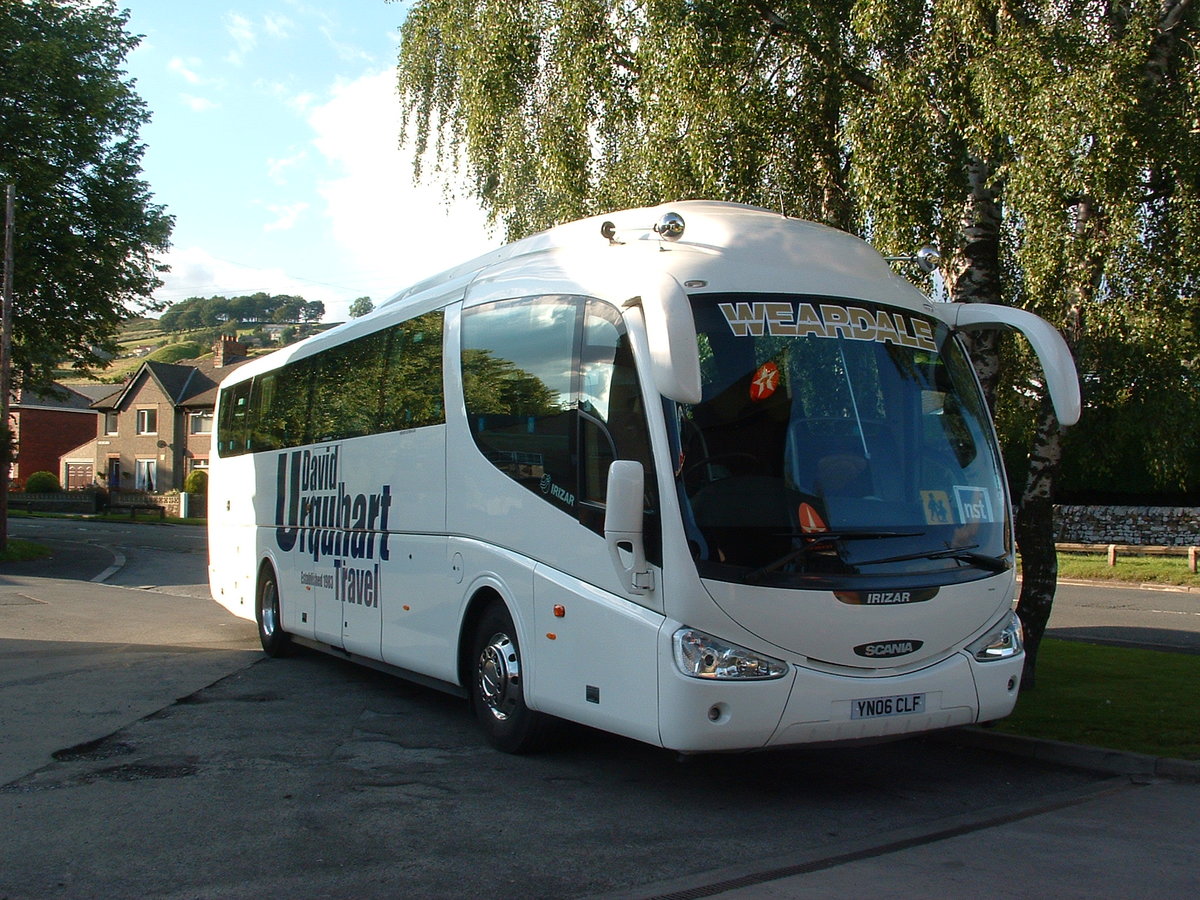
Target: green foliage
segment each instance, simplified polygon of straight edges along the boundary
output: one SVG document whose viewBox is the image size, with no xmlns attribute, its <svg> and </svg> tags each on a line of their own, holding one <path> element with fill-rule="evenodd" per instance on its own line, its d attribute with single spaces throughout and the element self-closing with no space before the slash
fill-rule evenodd
<svg viewBox="0 0 1200 900">
<path fill-rule="evenodd" d="M 98 348 L 112 350 L 115 331 L 130 310 L 152 308 L 151 293 L 161 284 L 156 256 L 167 249 L 173 219 L 153 200 L 139 168 L 144 148 L 137 134 L 150 115 L 121 66 L 139 41 L 124 30 L 129 16 L 111 0 L 46 0 L 9 2 L 0 15 L 0 185 L 13 184 L 16 188 L 13 361 L 18 382 L 45 383 L 62 359 L 81 369 L 99 364 Z"/>
<path fill-rule="evenodd" d="M 203 494 L 207 493 L 208 479 L 207 471 L 197 469 L 189 473 L 185 479 L 183 489 L 187 493 Z"/>
<path fill-rule="evenodd" d="M 58 477 L 49 471 L 40 471 L 31 474 L 26 480 L 25 491 L 29 493 L 56 493 L 62 490 Z"/>
<path fill-rule="evenodd" d="M 374 310 L 374 305 L 370 297 L 366 296 L 362 296 L 355 299 L 350 305 L 348 311 L 350 318 L 358 318 L 368 314 Z"/>
<path fill-rule="evenodd" d="M 215 328 L 230 334 L 241 325 L 297 323 L 316 323 L 325 315 L 325 307 L 321 301 L 305 301 L 302 297 L 290 295 L 273 295 L 260 292 L 251 295 L 232 297 L 192 297 L 172 305 L 163 312 L 158 321 L 164 331 L 176 332 L 202 328 Z"/>
<path fill-rule="evenodd" d="M 1135 0 L 1120 4 L 1046 0 L 1015 4 L 993 0 L 859 0 L 851 4 L 806 0 L 721 4 L 706 0 L 640 0 L 616 5 L 597 0 L 416 0 L 403 28 L 398 74 L 406 125 L 420 152 L 432 147 L 441 178 L 459 174 L 510 239 L 586 214 L 695 196 L 752 203 L 855 231 L 889 254 L 907 253 L 931 239 L 944 251 L 939 283 L 950 299 L 1006 303 L 1033 310 L 1069 333 L 1085 380 L 1085 419 L 1066 439 L 1068 481 L 1100 489 L 1136 476 L 1150 489 L 1200 487 L 1200 307 L 1195 260 L 1200 254 L 1200 67 L 1197 63 L 1198 7 L 1187 0 Z M 989 359 L 978 343 L 975 356 L 990 389 L 996 382 L 1000 433 L 1019 461 L 1045 398 L 1040 374 L 1025 348 L 1008 341 Z"/>
</svg>

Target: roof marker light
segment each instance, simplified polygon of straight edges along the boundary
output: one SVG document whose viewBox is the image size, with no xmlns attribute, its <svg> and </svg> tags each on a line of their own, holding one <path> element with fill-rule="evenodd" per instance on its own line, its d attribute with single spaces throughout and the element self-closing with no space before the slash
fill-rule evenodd
<svg viewBox="0 0 1200 900">
<path fill-rule="evenodd" d="M 682 238 L 685 228 L 685 223 L 682 216 L 673 212 L 668 212 L 662 216 L 653 227 L 654 232 L 666 241 L 675 242 Z"/>
<path fill-rule="evenodd" d="M 608 240 L 611 245 L 618 245 L 624 243 L 616 237 L 617 233 L 615 224 L 611 221 L 604 221 L 601 226 L 601 236 Z"/>
</svg>

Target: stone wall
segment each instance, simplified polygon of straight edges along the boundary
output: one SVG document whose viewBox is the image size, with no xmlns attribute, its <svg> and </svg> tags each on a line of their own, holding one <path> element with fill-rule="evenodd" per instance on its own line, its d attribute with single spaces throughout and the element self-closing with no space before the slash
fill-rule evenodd
<svg viewBox="0 0 1200 900">
<path fill-rule="evenodd" d="M 57 492 L 51 493 L 28 493 L 15 491 L 8 494 L 9 509 L 30 512 L 58 512 L 84 514 L 94 514 L 98 507 L 98 496 L 96 492 L 88 491 Z"/>
<path fill-rule="evenodd" d="M 175 492 L 159 494 L 152 494 L 144 492 L 123 491 L 118 493 L 114 492 L 110 497 L 110 505 L 132 504 L 153 504 L 163 508 L 166 516 L 177 517 L 181 516 L 181 504 L 182 494 Z M 188 494 L 188 517 L 205 518 L 207 509 L 206 494 Z"/>
<path fill-rule="evenodd" d="M 1055 542 L 1168 546 L 1200 546 L 1200 507 L 1073 506 L 1055 506 Z"/>
</svg>

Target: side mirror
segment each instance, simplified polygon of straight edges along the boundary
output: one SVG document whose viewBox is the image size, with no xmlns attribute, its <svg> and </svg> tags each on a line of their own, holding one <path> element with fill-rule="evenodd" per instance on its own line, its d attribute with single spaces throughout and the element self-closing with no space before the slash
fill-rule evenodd
<svg viewBox="0 0 1200 900">
<path fill-rule="evenodd" d="M 1045 374 L 1047 387 L 1058 421 L 1065 426 L 1074 425 L 1081 415 L 1081 397 L 1077 371 L 1068 346 L 1057 329 L 1033 313 L 1016 308 L 982 303 L 951 303 L 950 325 L 956 329 L 975 329 L 1005 327 L 1014 329 L 1022 333 L 1033 347 Z"/>
<path fill-rule="evenodd" d="M 643 537 L 644 469 L 640 462 L 629 460 L 616 460 L 611 464 L 608 475 L 606 498 L 605 537 L 612 561 L 625 589 L 634 594 L 644 594 L 654 589 L 653 576 L 645 557 Z"/>
<path fill-rule="evenodd" d="M 666 273 L 657 273 L 648 284 L 640 285 L 642 308 L 650 350 L 653 379 L 658 392 L 669 399 L 685 403 L 698 403 L 701 399 L 701 384 L 698 348 L 693 314 L 687 294 L 676 280 Z"/>
</svg>

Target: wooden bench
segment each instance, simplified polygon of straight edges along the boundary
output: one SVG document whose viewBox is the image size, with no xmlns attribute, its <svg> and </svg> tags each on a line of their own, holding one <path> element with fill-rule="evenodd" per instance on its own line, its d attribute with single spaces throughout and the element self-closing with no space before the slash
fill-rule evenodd
<svg viewBox="0 0 1200 900">
<path fill-rule="evenodd" d="M 150 503 L 118 503 L 109 506 L 109 511 L 128 510 L 131 520 L 135 518 L 138 511 L 157 511 L 160 520 L 165 519 L 165 509 L 161 505 Z"/>
</svg>

